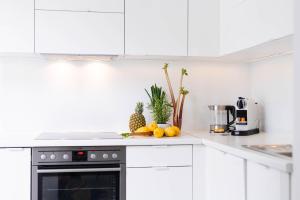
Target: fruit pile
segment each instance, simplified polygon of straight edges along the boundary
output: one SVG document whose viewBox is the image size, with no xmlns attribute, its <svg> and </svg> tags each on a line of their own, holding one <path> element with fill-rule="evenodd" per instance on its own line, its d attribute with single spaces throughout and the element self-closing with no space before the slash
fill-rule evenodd
<svg viewBox="0 0 300 200">
<path fill-rule="evenodd" d="M 175 126 L 171 126 L 164 129 L 159 127 L 158 126 L 156 122 L 153 122 L 148 125 L 149 126 L 144 126 L 139 128 L 134 132 L 137 133 L 141 133 L 139 134 L 148 133 L 154 134 L 152 135 L 157 138 L 162 138 L 163 136 L 172 137 L 179 136 L 180 134 L 180 130 L 179 128 Z"/>
</svg>

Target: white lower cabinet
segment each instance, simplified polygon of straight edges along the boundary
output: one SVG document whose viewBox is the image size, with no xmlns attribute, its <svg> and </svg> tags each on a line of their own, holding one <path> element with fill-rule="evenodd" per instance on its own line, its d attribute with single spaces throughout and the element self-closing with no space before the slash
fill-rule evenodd
<svg viewBox="0 0 300 200">
<path fill-rule="evenodd" d="M 245 160 L 241 158 L 237 157 L 231 155 L 215 149 L 207 147 L 206 150 L 206 178 L 205 176 L 206 182 L 206 200 L 245 200 L 246 195 L 245 190 Z"/>
<path fill-rule="evenodd" d="M 192 167 L 151 167 L 147 168 L 127 168 L 127 198 L 125 199 L 132 200 L 192 200 L 192 179 Z"/>
<path fill-rule="evenodd" d="M 247 165 L 247 200 L 290 200 L 290 174 L 283 172 L 252 162 L 248 162 Z"/>
<path fill-rule="evenodd" d="M 192 145 L 166 145 L 164 146 L 133 146 L 127 147 L 126 158 L 127 169 L 126 174 L 126 199 L 129 200 L 193 200 L 193 163 L 192 161 L 193 149 Z"/>
<path fill-rule="evenodd" d="M 11 148 L 6 148 L 4 149 L 0 149 L 0 156 L 2 161 L 0 165 L 0 193 L 1 199 L 10 200 L 30 200 L 31 188 L 31 149 L 27 148 L 24 149 L 22 148 L 15 149 Z"/>
</svg>

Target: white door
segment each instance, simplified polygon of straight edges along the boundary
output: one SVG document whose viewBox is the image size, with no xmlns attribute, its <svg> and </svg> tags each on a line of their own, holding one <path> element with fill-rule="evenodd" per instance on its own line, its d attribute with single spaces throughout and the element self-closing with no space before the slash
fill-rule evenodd
<svg viewBox="0 0 300 200">
<path fill-rule="evenodd" d="M 189 15 L 188 22 L 189 20 L 188 33 L 188 55 L 191 56 L 203 56 L 201 57 L 207 56 L 211 57 L 215 56 L 219 56 L 220 42 L 220 18 L 219 20 L 220 13 L 219 4 L 220 0 L 189 0 Z"/>
<path fill-rule="evenodd" d="M 30 200 L 31 188 L 31 149 L 27 148 L 25 149 L 19 148 L 21 149 L 11 149 L 0 149 L 0 156 L 2 161 L 0 165 L 0 193 L 1 199 L 10 200 Z"/>
<path fill-rule="evenodd" d="M 187 54 L 187 5 L 187 0 L 126 0 L 125 13 L 125 53 L 128 55 L 158 55 L 181 56 L 186 56 Z"/>
<path fill-rule="evenodd" d="M 107 13 L 85 12 L 52 11 L 40 11 L 36 11 L 36 28 L 35 32 L 36 52 L 39 53 L 66 54 L 84 54 L 95 55 L 99 54 L 106 55 L 119 55 L 124 53 L 124 15 L 121 13 Z"/>
<path fill-rule="evenodd" d="M 130 200 L 192 200 L 192 181 L 193 183 L 192 174 L 192 167 L 159 167 L 155 168 L 127 168 L 126 177 L 127 181 L 126 190 L 127 199 Z"/>
<path fill-rule="evenodd" d="M 34 53 L 34 0 L 1 0 L 0 3 L 0 52 L 6 52 L 27 53 Z"/>
<path fill-rule="evenodd" d="M 207 148 L 206 151 L 206 200 L 244 200 L 246 195 L 245 194 L 245 164 L 243 159 L 233 156 L 212 148 Z"/>
<path fill-rule="evenodd" d="M 258 164 L 252 162 L 248 162 L 247 165 L 247 200 L 290 200 L 290 178 L 289 174 Z"/>
</svg>

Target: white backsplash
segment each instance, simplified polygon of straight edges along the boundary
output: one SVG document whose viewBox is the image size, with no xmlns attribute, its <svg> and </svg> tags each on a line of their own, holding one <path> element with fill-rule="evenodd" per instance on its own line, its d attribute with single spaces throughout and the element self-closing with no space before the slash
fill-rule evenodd
<svg viewBox="0 0 300 200">
<path fill-rule="evenodd" d="M 144 89 L 155 83 L 166 87 L 166 83 L 161 66 L 168 61 L 134 60 L 119 60 L 107 62 L 88 62 L 49 60 L 39 56 L 1 56 L 0 61 L 0 129 L 2 133 L 17 132 L 24 132 L 84 130 L 103 130 L 116 131 L 127 130 L 129 116 L 133 111 L 137 101 L 149 102 Z M 189 61 L 172 61 L 170 65 L 170 73 L 174 88 L 178 88 L 179 73 L 181 67 L 187 67 L 189 75 L 183 83 L 190 92 L 186 100 L 183 126 L 184 130 L 208 129 L 209 118 L 207 104 L 233 104 L 238 96 L 250 96 L 250 84 L 249 67 L 245 65 Z M 146 108 L 146 116 L 148 123 L 151 119 Z"/>
<path fill-rule="evenodd" d="M 257 100 L 261 107 L 262 127 L 266 132 L 275 133 L 291 133 L 293 128 L 293 110 L 294 112 L 293 101 L 293 55 L 284 56 L 270 59 L 249 65 L 251 81 L 251 96 Z"/>
</svg>

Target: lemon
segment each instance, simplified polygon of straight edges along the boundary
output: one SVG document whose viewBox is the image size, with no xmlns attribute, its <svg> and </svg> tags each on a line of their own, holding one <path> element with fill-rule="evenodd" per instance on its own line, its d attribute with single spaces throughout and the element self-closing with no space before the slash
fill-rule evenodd
<svg viewBox="0 0 300 200">
<path fill-rule="evenodd" d="M 154 135 L 154 137 L 159 138 L 163 137 L 164 135 L 164 131 L 165 133 L 164 129 L 160 128 L 156 128 L 153 133 Z"/>
<path fill-rule="evenodd" d="M 168 137 L 172 137 L 176 136 L 176 131 L 173 127 L 169 127 L 165 129 L 165 135 Z"/>
<path fill-rule="evenodd" d="M 145 126 L 140 128 L 139 128 L 134 132 L 140 133 L 151 132 L 149 128 Z"/>
<path fill-rule="evenodd" d="M 176 132 L 176 136 L 179 136 L 180 134 L 180 129 L 176 126 L 172 126 L 172 127 L 175 131 Z"/>
<path fill-rule="evenodd" d="M 151 122 L 148 126 L 148 128 L 151 130 L 149 131 L 154 131 L 157 127 L 158 129 L 158 126 L 156 122 L 155 121 Z"/>
</svg>

